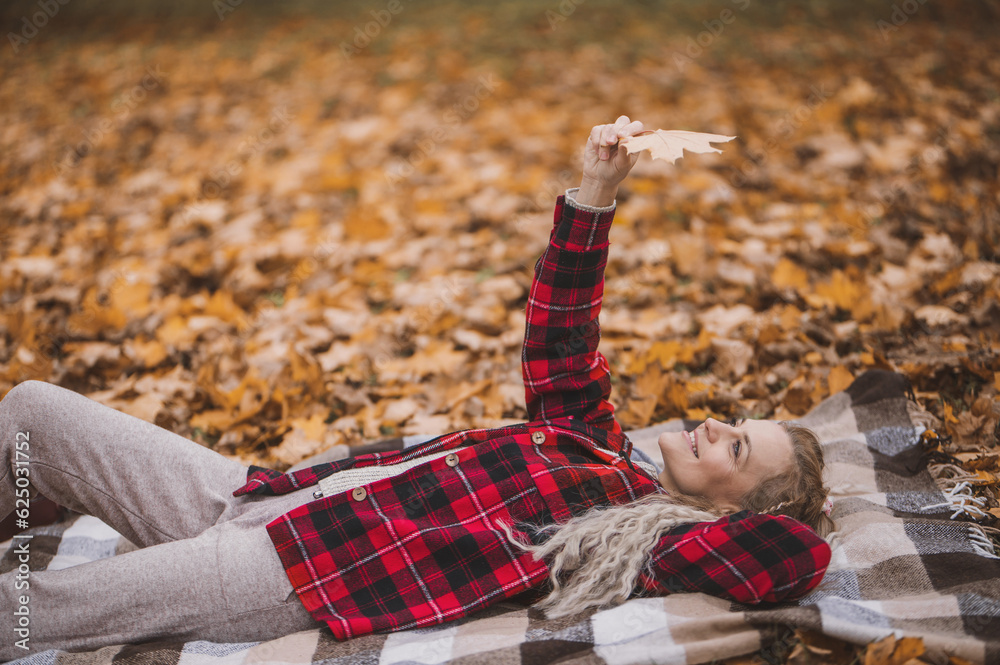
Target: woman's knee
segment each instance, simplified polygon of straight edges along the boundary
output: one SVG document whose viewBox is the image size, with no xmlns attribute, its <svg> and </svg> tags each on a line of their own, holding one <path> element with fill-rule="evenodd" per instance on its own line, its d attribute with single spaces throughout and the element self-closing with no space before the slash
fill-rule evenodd
<svg viewBox="0 0 1000 665">
<path fill-rule="evenodd" d="M 43 382 L 35 380 L 27 380 L 16 385 L 6 393 L 0 403 L 0 418 L 8 419 L 27 410 L 40 399 L 41 386 L 47 385 Z"/>
<path fill-rule="evenodd" d="M 8 441 L 17 438 L 22 431 L 26 437 L 30 437 L 33 449 L 37 434 L 42 439 L 48 438 L 45 434 L 52 431 L 53 427 L 66 427 L 73 421 L 73 417 L 66 413 L 72 398 L 79 395 L 72 391 L 44 381 L 28 380 L 15 385 L 0 401 L 0 434 L 5 440 L 0 442 L 0 446 L 6 446 Z"/>
<path fill-rule="evenodd" d="M 12 389 L 8 391 L 0 402 L 0 404 L 7 408 L 15 408 L 37 402 L 41 399 L 48 389 L 54 387 L 53 385 L 43 381 L 37 380 L 26 380 L 15 385 Z"/>
</svg>

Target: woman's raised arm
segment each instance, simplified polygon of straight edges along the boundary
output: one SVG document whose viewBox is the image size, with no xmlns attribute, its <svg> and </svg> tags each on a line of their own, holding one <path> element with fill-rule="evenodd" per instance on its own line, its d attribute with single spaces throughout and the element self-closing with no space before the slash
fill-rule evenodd
<svg viewBox="0 0 1000 665">
<path fill-rule="evenodd" d="M 600 337 L 598 319 L 603 295 L 604 273 L 608 250 L 608 236 L 614 213 L 614 199 L 619 185 L 635 163 L 637 155 L 629 155 L 617 145 L 619 139 L 642 131 L 642 124 L 621 116 L 615 124 L 594 126 L 587 143 L 581 187 L 557 201 L 554 224 L 547 248 L 537 263 L 527 306 L 525 339 L 522 354 L 522 369 L 529 420 L 548 420 L 569 415 L 612 431 L 619 429 L 613 418 L 613 408 L 608 399 L 610 395 L 610 372 L 606 360 L 597 350 Z"/>
</svg>

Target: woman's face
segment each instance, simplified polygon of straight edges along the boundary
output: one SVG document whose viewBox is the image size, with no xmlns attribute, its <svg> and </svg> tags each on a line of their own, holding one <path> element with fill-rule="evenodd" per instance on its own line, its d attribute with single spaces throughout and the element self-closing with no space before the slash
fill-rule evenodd
<svg viewBox="0 0 1000 665">
<path fill-rule="evenodd" d="M 734 511 L 739 509 L 738 500 L 760 481 L 779 474 L 790 468 L 793 461 L 792 443 L 788 434 L 777 422 L 762 420 L 740 420 L 724 423 L 711 418 L 690 432 L 664 432 L 658 439 L 665 467 L 658 479 L 667 490 L 708 498 L 721 509 Z"/>
</svg>

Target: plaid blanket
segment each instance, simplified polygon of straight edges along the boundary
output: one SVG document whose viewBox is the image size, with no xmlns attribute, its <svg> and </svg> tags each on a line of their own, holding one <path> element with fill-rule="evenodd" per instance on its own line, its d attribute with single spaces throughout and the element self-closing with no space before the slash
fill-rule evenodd
<svg viewBox="0 0 1000 665">
<path fill-rule="evenodd" d="M 909 415 L 906 378 L 889 372 L 871 371 L 858 378 L 848 389 L 823 401 L 799 422 L 816 430 L 824 446 L 838 532 L 832 536 L 833 560 L 822 584 L 799 602 L 755 609 L 697 593 L 634 599 L 618 607 L 549 621 L 533 608 L 506 603 L 439 627 L 368 636 L 338 643 L 325 628 L 301 632 L 268 642 L 233 644 L 160 642 L 107 648 L 84 655 L 47 650 L 13 663 L 170 663 L 212 665 L 247 663 L 504 663 L 528 665 L 538 663 L 701 663 L 766 649 L 783 626 L 803 627 L 862 645 L 890 634 L 922 637 L 932 660 L 946 662 L 952 655 L 977 663 L 1000 663 L 1000 562 L 990 542 L 972 522 L 952 518 L 958 494 L 941 490 L 924 463 L 918 439 L 924 428 Z M 35 569 L 64 568 L 132 549 L 121 536 L 91 516 L 75 516 L 57 524 L 34 529 L 31 565 Z M 655 441 L 660 431 L 681 429 L 686 424 L 678 420 L 630 433 L 640 460 L 656 462 Z M 348 454 L 413 445 L 422 439 L 409 437 L 325 455 Z M 15 566 L 8 542 L 0 571 Z"/>
</svg>

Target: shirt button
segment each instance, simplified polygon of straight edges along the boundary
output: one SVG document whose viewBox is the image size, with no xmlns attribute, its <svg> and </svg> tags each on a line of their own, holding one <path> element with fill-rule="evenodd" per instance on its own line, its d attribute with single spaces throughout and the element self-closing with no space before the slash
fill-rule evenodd
<svg viewBox="0 0 1000 665">
<path fill-rule="evenodd" d="M 357 487 L 352 491 L 352 495 L 353 499 L 357 501 L 361 501 L 365 499 L 367 495 L 367 491 L 362 487 Z"/>
<path fill-rule="evenodd" d="M 531 434 L 531 439 L 534 443 L 538 445 L 543 444 L 546 440 L 546 434 L 541 431 L 536 431 Z"/>
<path fill-rule="evenodd" d="M 445 459 L 446 464 L 452 467 L 458 466 L 459 462 L 459 457 L 456 453 L 452 453 L 447 455 Z"/>
<path fill-rule="evenodd" d="M 319 499 L 323 497 L 323 492 L 320 490 L 316 490 L 318 491 L 314 491 L 312 495 L 314 499 Z"/>
</svg>

